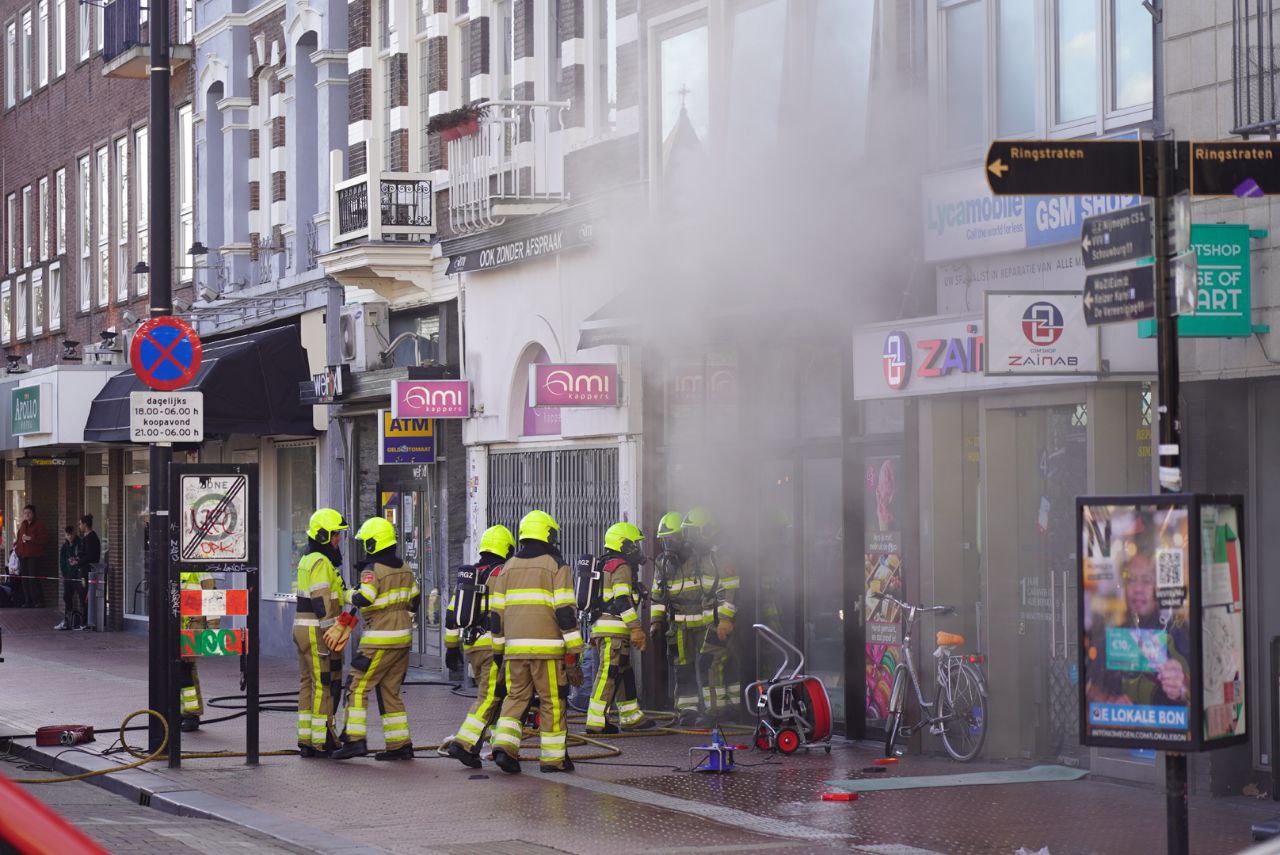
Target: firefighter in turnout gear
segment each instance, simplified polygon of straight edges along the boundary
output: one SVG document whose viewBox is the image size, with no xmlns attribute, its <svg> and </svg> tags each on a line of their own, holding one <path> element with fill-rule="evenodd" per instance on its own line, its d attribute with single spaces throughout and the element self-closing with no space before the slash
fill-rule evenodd
<svg viewBox="0 0 1280 855">
<path fill-rule="evenodd" d="M 582 679 L 577 657 L 584 645 L 577 627 L 575 600 L 568 569 L 558 549 L 559 524 L 548 514 L 536 509 L 521 519 L 518 531 L 519 547 L 494 580 L 490 593 L 491 624 L 494 655 L 502 655 L 507 694 L 493 732 L 493 755 L 495 763 L 507 774 L 520 773 L 519 750 L 522 733 L 521 721 L 534 693 L 539 697 L 540 767 L 543 772 L 572 772 L 573 762 L 567 757 L 565 707 L 568 679 Z"/>
<path fill-rule="evenodd" d="M 480 768 L 479 749 L 486 730 L 493 726 L 506 693 L 502 672 L 502 656 L 494 654 L 489 614 L 484 603 L 476 604 L 475 623 L 465 628 L 458 627 L 457 602 L 453 600 L 446 611 L 446 665 L 451 670 L 460 670 L 463 655 L 470 666 L 476 682 L 477 696 L 461 726 L 450 742 L 447 753 L 469 768 Z M 479 543 L 480 555 L 475 565 L 474 584 L 491 586 L 515 548 L 515 538 L 506 526 L 498 525 L 486 529 Z"/>
<path fill-rule="evenodd" d="M 706 509 L 699 507 L 688 512 L 683 525 L 692 556 L 691 561 L 699 577 L 704 595 L 704 607 L 707 615 L 705 636 L 698 658 L 698 674 L 704 709 L 709 718 L 716 719 L 735 710 L 741 693 L 737 659 L 732 636 L 735 628 L 736 602 L 740 581 L 735 572 L 718 558 L 714 539 L 718 531 L 715 521 Z"/>
<path fill-rule="evenodd" d="M 376 691 L 381 716 L 385 750 L 374 755 L 377 760 L 413 759 L 407 713 L 400 696 L 400 689 L 407 670 L 414 620 L 420 600 L 420 588 L 407 564 L 396 553 L 396 533 L 393 524 L 381 517 L 372 517 L 363 523 L 355 536 L 366 551 L 367 560 L 359 565 L 359 586 L 347 592 L 348 603 L 359 608 L 367 623 L 351 665 L 351 673 L 347 680 L 348 694 L 345 744 L 332 754 L 333 760 L 367 755 L 367 704 L 370 691 Z"/>
<path fill-rule="evenodd" d="M 181 666 L 180 707 L 181 716 L 179 724 L 181 731 L 188 732 L 198 730 L 204 707 L 199 681 L 196 658 L 192 656 L 183 656 Z M 180 586 L 182 590 L 213 590 L 217 587 L 213 576 L 209 573 L 195 572 L 182 572 L 180 576 Z M 181 619 L 181 629 L 194 630 L 219 629 L 219 622 L 218 618 L 195 617 L 185 617 Z"/>
<path fill-rule="evenodd" d="M 300 686 L 298 706 L 298 746 L 301 757 L 325 757 L 338 745 L 333 728 L 333 717 L 341 689 L 343 658 L 341 651 L 332 651 L 325 642 L 323 633 L 335 624 L 342 611 L 345 589 L 339 569 L 343 560 L 339 549 L 341 532 L 348 529 L 348 524 L 338 511 L 322 507 L 312 514 L 307 530 L 308 551 L 298 562 L 296 584 L 296 612 L 293 629 L 293 637 L 299 654 Z"/>
<path fill-rule="evenodd" d="M 679 724 L 691 724 L 700 714 L 697 661 L 712 614 L 706 605 L 712 595 L 712 580 L 703 580 L 689 552 L 683 515 L 678 512 L 669 512 L 660 519 L 657 535 L 662 548 L 657 559 L 655 595 L 651 615 L 655 633 L 665 630 L 668 662 L 674 667 L 674 698 Z"/>
<path fill-rule="evenodd" d="M 638 704 L 634 674 L 631 661 L 631 646 L 643 652 L 648 644 L 638 611 L 642 599 L 637 590 L 638 570 L 645 559 L 638 546 L 644 535 L 639 528 L 629 522 L 619 522 L 605 531 L 601 609 L 591 626 L 591 643 L 595 651 L 597 670 L 586 721 L 587 732 L 594 735 L 618 733 L 620 728 L 606 721 L 606 713 L 610 705 L 616 702 L 621 729 L 646 730 L 655 726 L 652 721 L 646 720 Z"/>
</svg>

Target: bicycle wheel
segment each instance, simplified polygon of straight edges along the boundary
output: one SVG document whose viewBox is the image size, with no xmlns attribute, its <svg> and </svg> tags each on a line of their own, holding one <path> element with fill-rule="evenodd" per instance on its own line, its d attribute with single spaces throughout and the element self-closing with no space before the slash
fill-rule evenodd
<svg viewBox="0 0 1280 855">
<path fill-rule="evenodd" d="M 941 721 L 941 737 L 946 751 L 957 761 L 968 762 L 978 755 L 984 743 L 987 727 L 987 702 L 982 690 L 981 679 L 968 664 L 959 661 L 952 672 L 950 697 L 939 687 L 935 708 Z"/>
<path fill-rule="evenodd" d="M 899 668 L 896 672 L 890 698 L 890 704 L 885 724 L 885 739 L 884 746 L 886 759 L 893 757 L 896 739 L 901 726 L 905 701 L 907 674 L 905 668 Z"/>
</svg>

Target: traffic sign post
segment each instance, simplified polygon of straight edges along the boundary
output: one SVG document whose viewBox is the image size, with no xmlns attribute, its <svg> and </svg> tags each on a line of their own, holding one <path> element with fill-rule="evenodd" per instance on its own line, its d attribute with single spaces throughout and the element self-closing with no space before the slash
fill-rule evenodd
<svg viewBox="0 0 1280 855">
<path fill-rule="evenodd" d="M 204 424 L 203 392 L 130 392 L 130 441 L 138 443 L 198 443 L 204 440 L 203 428 Z"/>
<path fill-rule="evenodd" d="M 1085 321 L 1090 326 L 1155 318 L 1155 276 L 1153 267 L 1146 266 L 1092 274 L 1086 277 L 1083 301 Z"/>
<path fill-rule="evenodd" d="M 195 330 L 182 319 L 166 315 L 149 320 L 140 326 L 134 336 L 130 351 L 130 362 L 135 373 L 148 387 L 160 391 L 173 391 L 189 384 L 194 380 L 202 362 L 202 344 Z"/>
<path fill-rule="evenodd" d="M 1081 245 L 1084 265 L 1087 269 L 1152 257 L 1154 251 L 1154 212 L 1150 202 L 1136 206 L 1086 218 L 1083 223 Z"/>
</svg>

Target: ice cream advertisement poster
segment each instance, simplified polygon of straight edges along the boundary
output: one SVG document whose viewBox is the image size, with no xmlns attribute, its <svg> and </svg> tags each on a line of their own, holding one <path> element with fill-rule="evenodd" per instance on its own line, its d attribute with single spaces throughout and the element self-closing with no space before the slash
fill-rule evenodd
<svg viewBox="0 0 1280 855">
<path fill-rule="evenodd" d="M 894 671 L 901 658 L 901 623 L 898 606 L 881 598 L 882 594 L 903 595 L 901 528 L 904 501 L 898 486 L 902 473 L 902 456 L 894 456 L 870 457 L 865 460 L 864 528 L 865 588 L 864 614 L 866 621 L 865 651 L 866 673 L 866 717 L 871 724 L 883 721 L 887 716 Z"/>
</svg>

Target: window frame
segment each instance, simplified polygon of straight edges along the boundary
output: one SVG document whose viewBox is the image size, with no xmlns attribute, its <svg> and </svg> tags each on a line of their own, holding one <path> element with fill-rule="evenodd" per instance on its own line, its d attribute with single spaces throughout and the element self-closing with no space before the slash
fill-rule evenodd
<svg viewBox="0 0 1280 855">
<path fill-rule="evenodd" d="M 99 2 L 92 4 L 93 11 L 92 15 L 93 19 L 94 41 L 93 39 L 94 53 L 101 53 L 104 48 L 105 23 L 104 14 L 105 7 L 103 3 Z"/>
<path fill-rule="evenodd" d="M 35 267 L 30 272 L 28 276 L 30 299 L 30 326 L 32 338 L 42 336 L 45 331 L 45 320 L 46 316 L 44 298 L 45 291 L 44 272 L 43 267 Z"/>
<path fill-rule="evenodd" d="M 49 222 L 50 218 L 50 185 L 49 178 L 46 174 L 39 179 L 36 205 L 38 257 L 40 261 L 46 261 L 50 258 L 51 246 Z"/>
<path fill-rule="evenodd" d="M 95 171 L 95 188 L 98 195 L 95 201 L 94 210 L 96 222 L 96 240 L 97 254 L 94 260 L 96 273 L 99 281 L 95 290 L 95 305 L 101 309 L 111 304 L 110 261 L 110 220 L 111 216 L 110 193 L 110 151 L 108 145 L 101 145 L 95 151 L 94 159 Z"/>
<path fill-rule="evenodd" d="M 89 59 L 92 53 L 91 15 L 88 3 L 78 2 L 77 7 L 78 11 L 77 22 L 77 31 L 78 61 L 83 62 Z"/>
<path fill-rule="evenodd" d="M 22 244 L 21 263 L 22 268 L 30 267 L 34 262 L 34 243 L 32 239 L 33 209 L 33 191 L 31 185 L 27 185 L 22 188 L 20 213 L 21 219 Z"/>
<path fill-rule="evenodd" d="M 135 191 L 137 195 L 134 237 L 135 241 L 134 248 L 137 259 L 141 262 L 147 262 L 149 258 L 149 192 L 148 175 L 149 139 L 148 126 L 143 125 L 133 131 L 133 156 L 135 160 Z M 136 290 L 139 295 L 147 294 L 149 290 L 149 272 L 136 276 Z M 190 248 L 179 249 L 183 254 Z"/>
<path fill-rule="evenodd" d="M 64 298 L 63 289 L 64 282 L 62 265 L 60 261 L 52 261 L 48 267 L 48 284 L 47 288 L 48 294 L 48 328 L 51 333 L 62 329 L 62 302 Z"/>
<path fill-rule="evenodd" d="M 17 23 L 16 19 L 11 19 L 6 22 L 5 29 L 5 98 L 6 110 L 16 106 L 19 88 L 18 81 L 18 52 Z"/>
<path fill-rule="evenodd" d="M 34 64 L 33 60 L 34 40 L 34 29 L 33 10 L 29 8 L 21 13 L 19 34 L 20 42 L 18 55 L 22 66 L 19 75 L 23 100 L 30 98 L 34 90 Z"/>
<path fill-rule="evenodd" d="M 29 339 L 30 335 L 29 323 L 30 319 L 30 292 L 26 275 L 22 274 L 14 278 L 14 289 L 13 293 L 14 305 L 14 328 L 16 341 L 23 341 Z"/>
<path fill-rule="evenodd" d="M 116 302 L 126 302 L 130 296 L 129 245 L 131 240 L 130 227 L 131 200 L 130 193 L 130 169 L 129 162 L 130 152 L 130 135 L 124 135 L 114 140 L 112 152 L 115 173 L 116 253 L 115 265 L 116 275 Z"/>
<path fill-rule="evenodd" d="M 59 167 L 54 174 L 53 203 L 55 212 L 54 247 L 54 256 L 61 256 L 66 253 L 67 231 L 67 171 L 65 167 Z"/>
<path fill-rule="evenodd" d="M 280 482 L 283 473 L 280 463 L 281 451 L 303 448 L 310 448 L 314 477 L 313 491 L 316 498 L 321 495 L 319 450 L 318 441 L 314 439 L 303 439 L 299 440 L 280 440 L 272 443 L 272 454 L 268 455 L 271 471 L 269 476 L 264 472 L 264 481 L 270 476 L 270 491 L 271 515 L 275 523 L 270 527 L 273 551 L 278 554 L 280 549 L 279 536 L 280 526 L 279 511 L 281 499 Z M 280 567 L 273 585 L 262 585 L 262 598 L 268 600 L 293 599 L 295 595 L 295 581 L 285 567 Z M 281 575 L 289 581 L 287 588 L 281 584 Z M 264 495 L 264 507 L 267 499 Z"/>
<path fill-rule="evenodd" d="M 17 193 L 9 193 L 6 197 L 5 219 L 6 239 L 6 256 L 7 272 L 11 274 L 17 270 L 17 224 L 18 220 Z"/>
<path fill-rule="evenodd" d="M 77 282 L 77 300 L 80 312 L 85 313 L 91 310 L 93 293 L 91 251 L 93 236 L 93 210 L 91 194 L 93 186 L 90 155 L 86 152 L 77 159 L 78 176 L 79 240 L 80 254 Z"/>
<path fill-rule="evenodd" d="M 64 75 L 66 71 L 66 47 L 67 15 L 66 0 L 54 0 L 50 26 L 51 46 L 51 80 L 55 80 Z"/>
<path fill-rule="evenodd" d="M 12 314 L 12 288 L 10 279 L 0 280 L 0 337 L 6 345 L 14 342 L 13 336 L 14 328 Z"/>
<path fill-rule="evenodd" d="M 49 0 L 37 0 L 37 16 L 35 47 L 34 56 L 36 64 L 36 83 L 38 88 L 43 88 L 49 84 L 49 18 L 50 13 Z"/>
<path fill-rule="evenodd" d="M 703 27 L 707 28 L 708 128 L 706 144 L 709 151 L 717 151 L 721 113 L 717 106 L 718 87 L 720 83 L 719 68 L 716 59 L 716 20 L 706 2 L 698 2 L 679 8 L 667 14 L 653 17 L 647 23 L 646 71 L 643 83 L 651 95 L 647 99 L 649 174 L 657 180 L 658 191 L 651 194 L 652 205 L 659 206 L 663 204 L 663 177 L 662 82 L 661 53 L 663 41 Z"/>
<path fill-rule="evenodd" d="M 190 101 L 178 107 L 176 113 L 175 133 L 177 140 L 179 178 L 177 190 L 177 218 L 178 250 L 174 255 L 179 258 L 188 258 L 187 254 L 195 239 L 194 200 L 195 181 L 193 107 Z M 270 162 L 270 134 L 264 139 L 259 137 L 259 157 L 266 165 L 269 176 Z M 176 280 L 181 283 L 193 282 L 194 264 L 178 265 Z M 261 210 L 265 204 L 269 210 L 271 194 L 269 181 L 259 187 L 259 204 Z M 263 111 L 269 113 L 269 99 Z"/>
</svg>

